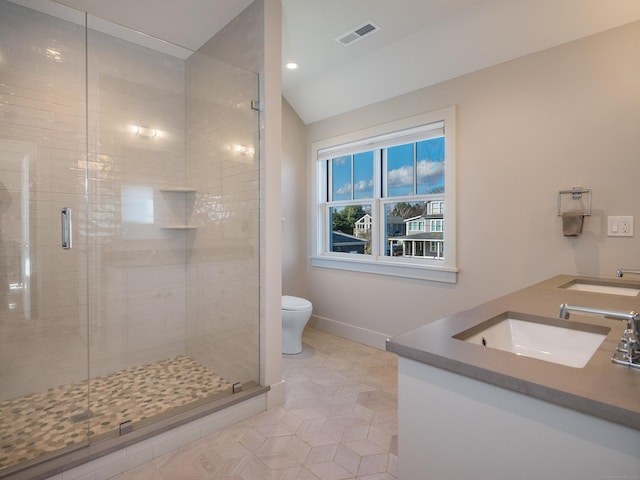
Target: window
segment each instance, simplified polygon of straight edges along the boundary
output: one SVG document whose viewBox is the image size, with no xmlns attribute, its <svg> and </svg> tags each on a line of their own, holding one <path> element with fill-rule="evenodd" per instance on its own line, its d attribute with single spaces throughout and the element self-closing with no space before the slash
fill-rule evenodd
<svg viewBox="0 0 640 480">
<path fill-rule="evenodd" d="M 391 123 L 314 144 L 313 149 L 317 161 L 316 180 L 315 242 L 311 265 L 433 280 L 452 283 L 456 282 L 455 233 L 455 107 Z M 445 203 L 447 207 L 445 228 Z"/>
<path fill-rule="evenodd" d="M 442 201 L 433 201 L 428 204 L 427 214 L 431 215 L 444 214 L 444 202 Z"/>
<path fill-rule="evenodd" d="M 430 222 L 430 231 L 433 232 L 443 232 L 444 230 L 444 223 L 442 219 L 431 219 Z"/>
</svg>

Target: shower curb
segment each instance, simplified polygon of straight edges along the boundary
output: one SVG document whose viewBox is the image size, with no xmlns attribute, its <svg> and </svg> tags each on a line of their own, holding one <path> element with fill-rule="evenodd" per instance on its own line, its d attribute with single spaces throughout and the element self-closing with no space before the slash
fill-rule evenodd
<svg viewBox="0 0 640 480">
<path fill-rule="evenodd" d="M 0 475 L 0 480 L 68 480 L 79 479 L 92 472 L 105 469 L 114 472 L 109 476 L 101 475 L 101 478 L 109 478 L 215 432 L 225 427 L 239 422 L 253 415 L 266 410 L 266 394 L 270 387 L 257 386 L 245 387 L 240 392 L 147 425 L 134 429 L 129 433 L 90 445 L 25 468 L 8 472 L 4 475 Z M 249 405 L 247 409 L 240 408 L 251 399 L 256 399 L 255 405 Z"/>
</svg>

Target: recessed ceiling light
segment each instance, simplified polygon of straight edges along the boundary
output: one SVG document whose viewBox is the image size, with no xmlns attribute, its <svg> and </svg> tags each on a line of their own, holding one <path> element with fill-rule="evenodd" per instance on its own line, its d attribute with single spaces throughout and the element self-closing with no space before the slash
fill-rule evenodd
<svg viewBox="0 0 640 480">
<path fill-rule="evenodd" d="M 287 69 L 294 70 L 298 68 L 299 66 L 297 63 L 293 62 L 289 62 L 285 65 Z"/>
</svg>

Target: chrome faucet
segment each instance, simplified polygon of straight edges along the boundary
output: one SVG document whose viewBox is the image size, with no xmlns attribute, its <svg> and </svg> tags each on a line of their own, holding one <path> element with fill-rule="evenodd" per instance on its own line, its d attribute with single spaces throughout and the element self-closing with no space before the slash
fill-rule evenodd
<svg viewBox="0 0 640 480">
<path fill-rule="evenodd" d="M 616 271 L 616 277 L 623 277 L 624 274 L 629 274 L 640 275 L 640 270 L 626 269 L 621 268 Z"/>
<path fill-rule="evenodd" d="M 620 320 L 626 320 L 627 324 L 619 344 L 614 354 L 611 359 L 614 363 L 640 368 L 640 314 L 633 311 L 628 313 L 624 312 L 576 306 L 571 306 L 564 303 L 560 305 L 559 318 L 569 319 L 571 311 Z"/>
</svg>

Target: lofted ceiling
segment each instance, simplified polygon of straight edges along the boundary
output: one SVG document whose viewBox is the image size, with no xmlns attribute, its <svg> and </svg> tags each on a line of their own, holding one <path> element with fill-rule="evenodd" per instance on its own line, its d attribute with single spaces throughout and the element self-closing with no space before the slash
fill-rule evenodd
<svg viewBox="0 0 640 480">
<path fill-rule="evenodd" d="M 296 71 L 283 68 L 283 95 L 306 124 L 500 63 L 628 23 L 640 20 L 640 0 L 281 0 L 283 7 L 283 62 L 294 61 L 300 65 Z M 250 4 L 253 0 L 55 0 L 61 3 L 195 51 L 229 21 Z M 374 22 L 381 29 L 345 47 L 336 42 L 336 38 L 366 23 Z"/>
<path fill-rule="evenodd" d="M 306 124 L 513 59 L 584 37 L 640 19 L 640 1 L 635 0 L 323 0 L 283 0 L 283 61 L 295 60 L 301 64 L 297 70 L 283 73 L 283 94 Z M 369 20 L 380 26 L 381 30 L 346 47 L 339 45 L 334 38 Z"/>
</svg>

